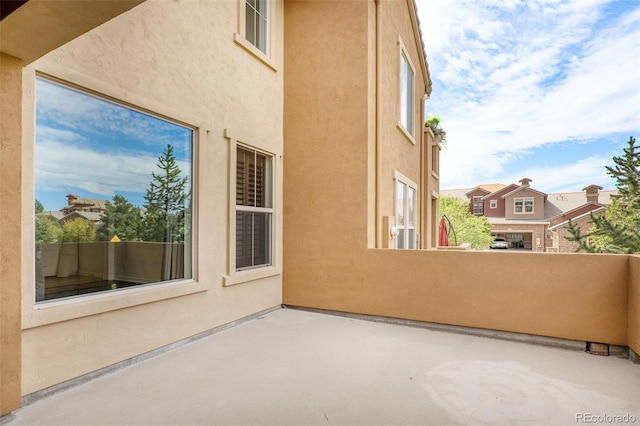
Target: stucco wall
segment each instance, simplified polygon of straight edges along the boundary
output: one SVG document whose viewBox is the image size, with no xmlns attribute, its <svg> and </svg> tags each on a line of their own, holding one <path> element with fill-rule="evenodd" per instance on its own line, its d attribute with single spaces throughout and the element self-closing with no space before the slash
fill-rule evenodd
<svg viewBox="0 0 640 426">
<path fill-rule="evenodd" d="M 32 241 L 33 235 L 34 84 L 35 72 L 39 71 L 187 124 L 196 128 L 195 163 L 196 242 L 194 279 L 185 282 L 161 284 L 34 305 L 33 272 L 34 245 L 26 245 L 21 252 L 25 263 L 22 275 L 23 358 L 23 394 L 27 394 L 277 305 L 281 304 L 282 226 L 283 82 L 282 69 L 283 25 L 281 2 L 276 2 L 272 13 L 271 59 L 266 64 L 233 40 L 238 28 L 239 3 L 234 1 L 148 1 L 56 50 L 25 68 L 25 123 L 29 123 L 23 144 L 23 159 L 26 194 L 22 207 L 23 241 Z M 237 274 L 229 269 L 229 257 L 236 253 L 228 248 L 229 229 L 235 222 L 230 212 L 229 170 L 233 170 L 231 140 L 242 142 L 273 154 L 276 177 L 274 189 L 275 227 L 274 266 L 265 275 Z M 246 276 L 237 285 L 223 286 L 223 282 L 238 282 L 238 276 Z M 230 274 L 236 278 L 225 281 Z"/>
<path fill-rule="evenodd" d="M 627 305 L 628 257 L 623 255 L 602 255 L 531 253 L 368 250 L 361 258 L 367 272 L 361 281 L 337 280 L 329 284 L 320 276 L 308 276 L 306 282 L 285 285 L 284 303 L 319 308 L 439 323 L 523 333 L 582 341 L 591 341 L 622 345 L 627 345 Z M 341 277 L 339 269 L 332 272 Z"/>
<path fill-rule="evenodd" d="M 634 255 L 629 257 L 629 280 L 628 303 L 628 346 L 635 351 L 636 354 L 640 354 L 640 255 Z"/>
<path fill-rule="evenodd" d="M 21 151 L 20 147 L 21 135 L 22 96 L 21 83 L 22 61 L 0 52 L 0 180 L 1 184 L 0 193 L 0 350 L 0 416 L 20 406 L 21 357 L 20 280 L 21 266 L 20 249 L 22 245 L 20 217 L 20 208 L 22 196 L 21 177 Z"/>
<path fill-rule="evenodd" d="M 505 206 L 504 215 L 506 219 L 529 220 L 540 219 L 544 219 L 544 209 L 545 197 L 541 194 L 529 190 L 524 188 L 513 194 L 505 198 Z M 515 198 L 534 198 L 533 213 L 515 213 Z"/>
</svg>

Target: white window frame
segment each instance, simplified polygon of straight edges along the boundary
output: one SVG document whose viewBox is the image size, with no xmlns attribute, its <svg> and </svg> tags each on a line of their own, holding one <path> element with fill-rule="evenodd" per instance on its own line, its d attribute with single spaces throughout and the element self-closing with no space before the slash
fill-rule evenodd
<svg viewBox="0 0 640 426">
<path fill-rule="evenodd" d="M 398 171 L 394 171 L 394 205 L 396 225 L 398 231 L 398 235 L 395 239 L 395 248 L 400 249 L 418 249 L 418 234 L 416 231 L 419 216 L 418 212 L 419 206 L 419 198 L 418 186 L 415 182 L 405 176 Z M 399 222 L 398 202 L 398 185 L 402 185 L 404 189 L 403 192 L 403 201 L 404 223 Z M 409 190 L 413 190 L 414 194 L 413 221 L 413 226 L 410 225 Z M 398 247 L 400 233 L 402 233 L 402 239 L 405 243 L 406 247 Z M 412 228 L 414 232 L 414 237 L 410 240 L 410 231 Z"/>
<path fill-rule="evenodd" d="M 415 126 L 416 122 L 415 115 L 416 111 L 415 92 L 415 83 L 416 69 L 412 62 L 409 54 L 400 36 L 398 36 L 398 121 L 397 126 L 408 139 L 411 143 L 415 144 Z M 407 81 L 403 81 L 403 70 L 406 68 L 410 72 Z M 405 109 L 407 110 L 405 115 Z"/>
<path fill-rule="evenodd" d="M 519 198 L 514 198 L 514 214 L 531 214 L 535 213 L 535 201 L 534 197 L 517 197 Z M 531 203 L 531 211 L 527 211 L 527 202 L 530 201 Z M 518 211 L 518 204 L 520 201 L 521 205 L 522 211 Z"/>
<path fill-rule="evenodd" d="M 225 128 L 224 137 L 229 141 L 228 192 L 228 219 L 227 223 L 228 231 L 228 252 L 227 275 L 223 277 L 223 286 L 229 286 L 249 282 L 282 274 L 282 268 L 276 251 L 278 238 L 277 231 L 278 216 L 277 201 L 278 197 L 276 179 L 278 175 L 277 155 L 267 149 L 248 143 L 246 138 L 239 140 L 234 137 L 229 130 Z M 258 209 L 271 214 L 271 222 L 270 261 L 268 265 L 262 265 L 250 268 L 237 269 L 236 264 L 236 212 L 240 210 L 251 211 L 257 211 L 258 208 L 236 206 L 236 181 L 237 151 L 238 147 L 255 151 L 261 154 L 271 157 L 271 203 L 272 207 Z"/>
<path fill-rule="evenodd" d="M 494 200 L 490 200 L 490 209 L 496 209 L 497 207 L 497 200 L 493 199 Z"/>
<path fill-rule="evenodd" d="M 233 35 L 234 42 L 270 68 L 274 71 L 277 71 L 276 63 L 274 60 L 272 53 L 274 50 L 272 33 L 272 29 L 277 27 L 275 21 L 277 15 L 274 10 L 275 5 L 273 0 L 265 0 L 267 5 L 266 42 L 266 47 L 264 51 L 259 48 L 247 39 L 246 22 L 246 14 L 247 0 L 237 0 L 238 10 L 237 14 L 238 18 L 237 31 Z"/>
<path fill-rule="evenodd" d="M 36 327 L 151 303 L 197 293 L 205 292 L 207 288 L 198 280 L 198 256 L 196 252 L 198 245 L 198 220 L 197 216 L 198 190 L 198 145 L 203 136 L 203 129 L 186 124 L 193 119 L 188 115 L 176 114 L 176 110 L 166 110 L 166 104 L 153 102 L 143 105 L 133 105 L 121 100 L 127 97 L 127 92 L 112 86 L 103 86 L 99 88 L 92 88 L 90 82 L 85 81 L 82 85 L 71 82 L 77 75 L 64 71 L 57 77 L 25 67 L 23 81 L 27 89 L 23 93 L 24 102 L 35 102 L 35 87 L 36 77 L 59 82 L 90 94 L 95 94 L 121 104 L 194 129 L 194 138 L 192 148 L 192 200 L 193 204 L 192 219 L 193 230 L 191 246 L 192 254 L 191 260 L 192 277 L 188 279 L 153 283 L 149 285 L 124 288 L 114 292 L 97 292 L 75 297 L 55 299 L 41 303 L 35 302 L 36 297 L 34 284 L 35 274 L 29 271 L 35 271 L 35 245 L 25 245 L 22 258 L 28 259 L 23 276 L 22 294 L 22 324 L 24 328 Z M 35 154 L 35 120 L 25 124 L 26 137 L 32 142 L 25 145 L 27 152 L 32 158 Z M 34 222 L 30 217 L 22 221 L 24 232 L 35 234 Z M 30 195 L 35 196 L 35 187 Z"/>
</svg>

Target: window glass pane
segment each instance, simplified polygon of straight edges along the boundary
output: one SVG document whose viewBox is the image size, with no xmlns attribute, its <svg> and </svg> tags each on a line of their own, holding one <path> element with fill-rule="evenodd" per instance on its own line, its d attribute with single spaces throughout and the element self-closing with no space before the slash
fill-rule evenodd
<svg viewBox="0 0 640 426">
<path fill-rule="evenodd" d="M 192 204 L 192 150 L 193 130 L 188 128 L 62 84 L 38 78 L 36 88 L 35 182 L 36 210 L 36 301 L 40 301 L 172 280 L 191 278 Z"/>
<path fill-rule="evenodd" d="M 534 200 L 532 199 L 526 199 L 525 202 L 525 212 L 533 212 L 533 204 Z"/>
<path fill-rule="evenodd" d="M 245 39 L 254 45 L 256 45 L 256 33 L 255 29 L 256 25 L 256 14 L 255 9 L 251 6 L 249 2 L 247 2 L 245 10 Z"/>
<path fill-rule="evenodd" d="M 271 261 L 272 203 L 272 157 L 247 148 L 237 147 L 236 192 L 236 270 L 244 269 L 262 266 L 270 265 Z M 255 211 L 256 209 L 265 211 Z"/>
<path fill-rule="evenodd" d="M 408 195 L 407 203 L 408 207 L 407 217 L 408 225 L 408 237 L 407 246 L 410 250 L 415 248 L 415 232 L 416 200 L 416 191 L 414 188 L 408 187 L 407 195 Z"/>
<path fill-rule="evenodd" d="M 401 54 L 400 97 L 400 121 L 403 127 L 413 136 L 413 73 L 404 53 Z"/>
<path fill-rule="evenodd" d="M 247 0 L 245 6 L 245 38 L 252 44 L 264 53 L 267 53 L 268 19 L 268 0 Z"/>
<path fill-rule="evenodd" d="M 405 230 L 405 212 L 404 214 L 405 185 L 401 182 L 397 181 L 396 186 L 396 225 L 398 229 L 397 244 L 397 248 L 405 248 L 405 238 L 404 234 Z"/>
</svg>

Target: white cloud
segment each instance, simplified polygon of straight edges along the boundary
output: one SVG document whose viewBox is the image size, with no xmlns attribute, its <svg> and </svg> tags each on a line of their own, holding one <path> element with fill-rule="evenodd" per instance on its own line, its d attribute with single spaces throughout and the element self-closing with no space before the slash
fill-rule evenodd
<svg viewBox="0 0 640 426">
<path fill-rule="evenodd" d="M 640 83 L 638 77 L 640 50 L 640 5 L 614 3 L 614 7 L 626 7 L 630 9 L 613 20 L 607 16 L 611 5 L 602 0 L 552 0 L 495 2 L 456 1 L 438 2 L 417 0 L 434 87 L 431 100 L 426 103 L 426 115 L 439 115 L 447 132 L 448 147 L 442 158 L 443 188 L 472 186 L 480 183 L 507 180 L 506 172 L 510 164 L 521 159 L 527 151 L 543 145 L 577 139 L 594 139 L 621 132 L 632 134 L 640 129 Z M 573 173 L 591 183 L 604 174 L 604 170 L 591 167 L 594 163 L 581 158 L 576 150 L 573 166 L 582 168 L 583 173 Z M 522 169 L 549 174 L 557 171 L 528 165 Z"/>
</svg>

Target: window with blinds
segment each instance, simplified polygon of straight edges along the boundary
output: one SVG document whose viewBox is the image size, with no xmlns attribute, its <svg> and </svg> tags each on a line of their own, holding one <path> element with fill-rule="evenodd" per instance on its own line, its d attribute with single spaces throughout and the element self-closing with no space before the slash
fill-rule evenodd
<svg viewBox="0 0 640 426">
<path fill-rule="evenodd" d="M 272 227 L 273 217 L 272 192 L 273 160 L 271 156 L 259 152 L 248 148 L 238 146 L 237 151 L 236 176 L 236 270 L 242 270 L 272 265 Z"/>
</svg>

